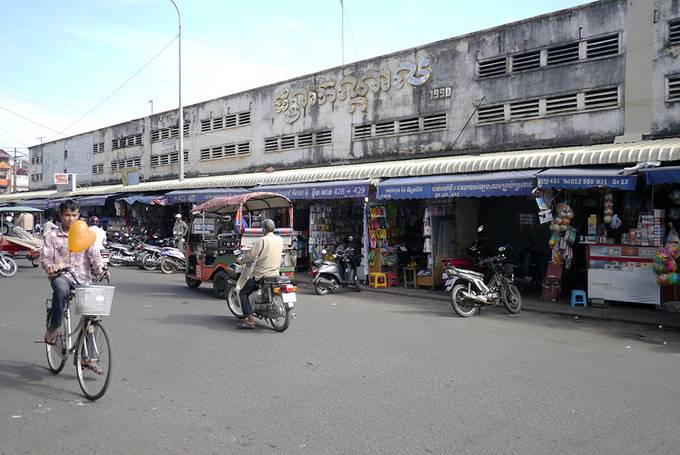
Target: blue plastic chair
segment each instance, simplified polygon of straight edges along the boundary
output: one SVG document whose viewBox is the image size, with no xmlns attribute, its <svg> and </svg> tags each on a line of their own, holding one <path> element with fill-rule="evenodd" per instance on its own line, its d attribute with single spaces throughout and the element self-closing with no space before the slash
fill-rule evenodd
<svg viewBox="0 0 680 455">
<path fill-rule="evenodd" d="M 587 308 L 587 299 L 586 292 L 582 290 L 572 290 L 571 297 L 571 306 L 574 307 L 577 305 L 582 305 Z"/>
</svg>

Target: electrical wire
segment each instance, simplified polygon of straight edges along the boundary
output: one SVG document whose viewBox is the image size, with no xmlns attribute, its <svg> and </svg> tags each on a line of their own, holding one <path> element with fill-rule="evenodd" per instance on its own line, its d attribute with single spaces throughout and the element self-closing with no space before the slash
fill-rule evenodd
<svg viewBox="0 0 680 455">
<path fill-rule="evenodd" d="M 54 129 L 42 124 L 22 115 L 13 111 L 2 106 L 0 106 L 0 110 L 1 109 L 22 119 L 41 127 L 53 132 L 55 132 L 59 134 L 61 134 L 61 133 Z"/>
</svg>

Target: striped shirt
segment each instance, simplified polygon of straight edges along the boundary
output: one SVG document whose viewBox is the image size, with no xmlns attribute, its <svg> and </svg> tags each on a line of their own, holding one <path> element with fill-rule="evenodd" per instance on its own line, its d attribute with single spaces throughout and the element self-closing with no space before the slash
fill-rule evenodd
<svg viewBox="0 0 680 455">
<path fill-rule="evenodd" d="M 43 247 L 41 253 L 41 265 L 47 271 L 50 266 L 55 265 L 59 268 L 69 267 L 75 276 L 79 284 L 86 284 L 92 281 L 91 269 L 93 269 L 99 274 L 103 268 L 103 262 L 100 254 L 93 245 L 88 249 L 80 253 L 71 253 L 68 248 L 68 235 L 59 227 L 50 231 L 45 235 Z M 73 282 L 73 277 L 69 274 L 63 275 Z"/>
</svg>

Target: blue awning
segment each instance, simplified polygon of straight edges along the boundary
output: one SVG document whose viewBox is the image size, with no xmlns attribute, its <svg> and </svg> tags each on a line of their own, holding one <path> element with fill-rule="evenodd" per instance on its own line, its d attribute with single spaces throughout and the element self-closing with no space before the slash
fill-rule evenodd
<svg viewBox="0 0 680 455">
<path fill-rule="evenodd" d="M 557 168 L 543 171 L 537 174 L 538 188 L 573 189 L 580 189 L 595 188 L 599 187 L 633 191 L 636 187 L 637 175 L 627 176 L 620 174 L 622 169 L 564 168 Z"/>
<path fill-rule="evenodd" d="M 155 196 L 133 195 L 129 195 L 131 196 L 117 198 L 116 201 L 125 201 L 128 205 L 132 205 L 136 203 L 140 203 L 150 205 L 165 205 L 163 196 Z"/>
<path fill-rule="evenodd" d="M 41 200 L 37 199 L 35 200 L 29 200 L 21 201 L 21 204 L 24 205 L 40 209 L 47 209 L 48 200 Z"/>
<path fill-rule="evenodd" d="M 392 199 L 427 199 L 467 197 L 518 196 L 529 195 L 535 187 L 535 177 L 538 170 L 523 170 L 521 171 L 511 171 L 487 173 L 463 174 L 456 174 L 416 177 L 388 179 L 376 185 L 377 189 L 377 199 L 381 200 Z"/>
<path fill-rule="evenodd" d="M 87 197 L 84 197 L 76 199 L 77 203 L 82 207 L 86 207 L 105 206 L 107 196 L 91 196 Z"/>
<path fill-rule="evenodd" d="M 335 199 L 358 198 L 368 197 L 369 193 L 370 180 L 354 180 L 348 181 L 341 181 L 319 182 L 299 184 L 259 186 L 252 189 L 251 191 L 262 191 L 273 192 L 284 196 L 291 200 Z"/>
<path fill-rule="evenodd" d="M 201 203 L 216 197 L 237 195 L 246 193 L 250 191 L 243 188 L 210 188 L 206 189 L 201 189 L 179 190 L 171 191 L 165 194 L 169 204 L 186 203 Z"/>
<path fill-rule="evenodd" d="M 665 167 L 649 169 L 643 169 L 640 171 L 644 174 L 647 185 L 654 185 L 670 183 L 676 183 L 680 182 L 680 166 L 674 166 L 672 167 Z"/>
</svg>

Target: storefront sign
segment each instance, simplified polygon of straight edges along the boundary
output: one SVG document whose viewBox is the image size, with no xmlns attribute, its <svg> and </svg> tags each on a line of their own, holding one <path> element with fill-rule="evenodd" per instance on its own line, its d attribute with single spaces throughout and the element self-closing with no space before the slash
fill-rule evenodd
<svg viewBox="0 0 680 455">
<path fill-rule="evenodd" d="M 590 175 L 577 176 L 571 175 L 552 175 L 546 176 L 539 174 L 537 177 L 539 188 L 576 189 L 581 189 L 601 187 L 623 190 L 635 190 L 637 178 L 637 176 L 601 175 L 600 176 Z"/>
<path fill-rule="evenodd" d="M 211 234 L 215 232 L 215 218 L 195 218 L 192 223 L 192 234 Z"/>
<path fill-rule="evenodd" d="M 526 179 L 465 181 L 448 183 L 406 183 L 391 185 L 387 181 L 378 185 L 377 192 L 377 199 L 381 200 L 392 199 L 427 199 L 469 197 L 512 196 L 529 195 L 534 187 L 534 179 Z"/>
<path fill-rule="evenodd" d="M 258 187 L 257 191 L 270 191 L 284 196 L 292 200 L 300 200 L 305 199 L 309 200 L 324 199 L 336 199 L 359 198 L 369 197 L 369 186 L 368 182 L 362 182 L 360 183 L 353 183 L 334 185 L 314 184 L 307 186 L 298 186 L 294 185 L 286 186 L 272 186 Z"/>
</svg>

